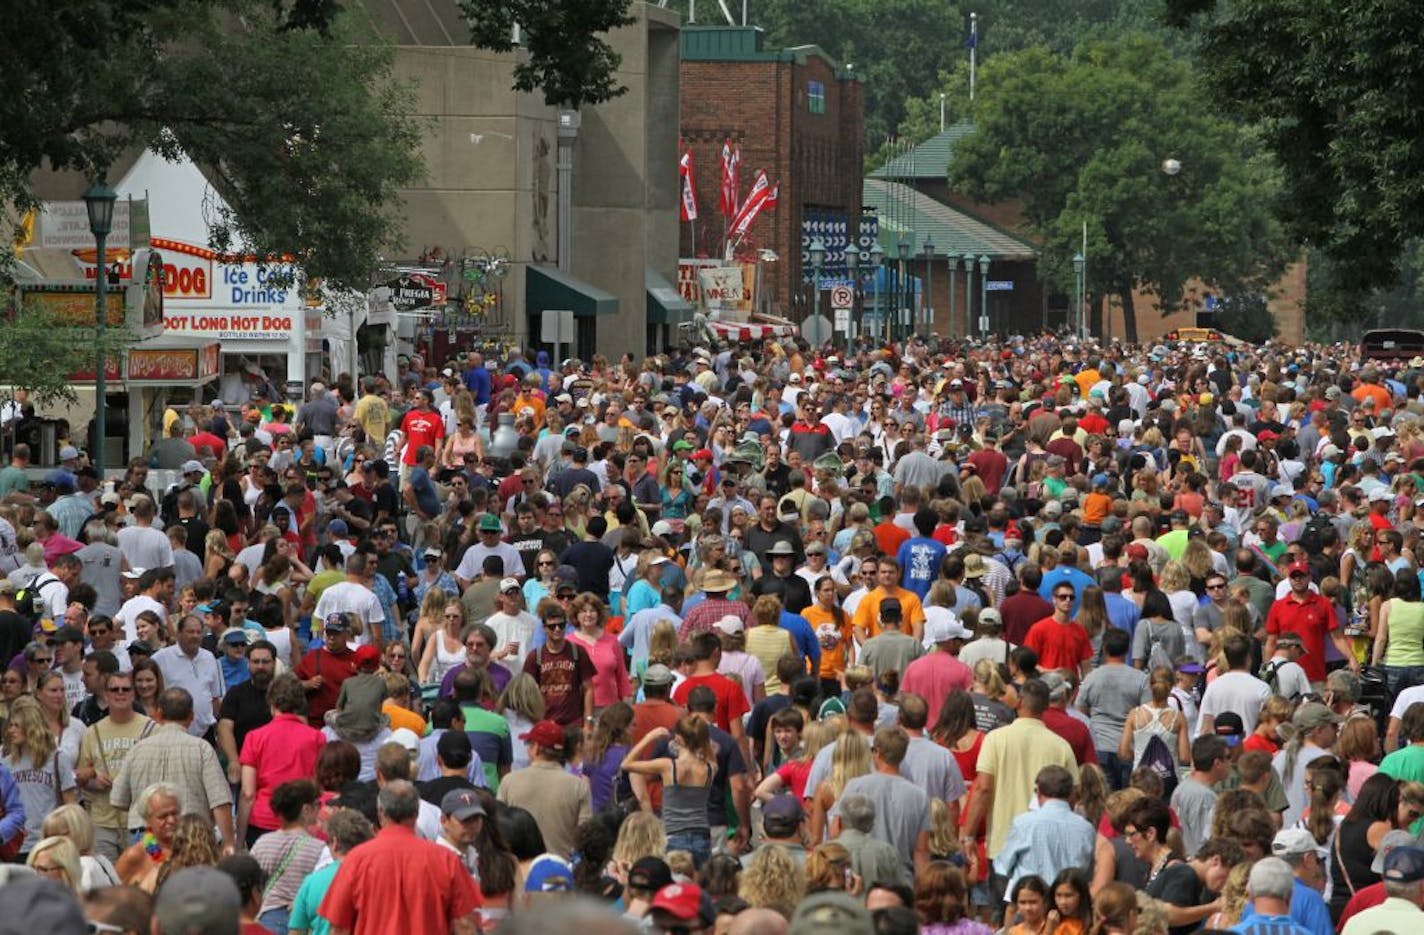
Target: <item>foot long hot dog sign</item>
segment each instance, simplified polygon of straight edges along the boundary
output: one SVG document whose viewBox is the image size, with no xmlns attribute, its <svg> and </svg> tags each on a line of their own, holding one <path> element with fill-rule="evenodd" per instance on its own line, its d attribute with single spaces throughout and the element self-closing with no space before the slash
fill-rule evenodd
<svg viewBox="0 0 1424 935">
<path fill-rule="evenodd" d="M 292 333 L 296 316 L 303 313 L 303 304 L 297 290 L 290 285 L 290 268 L 259 264 L 242 257 L 220 257 L 209 249 L 173 240 L 152 238 L 164 259 L 164 333 L 202 336 L 227 340 L 287 340 Z"/>
</svg>

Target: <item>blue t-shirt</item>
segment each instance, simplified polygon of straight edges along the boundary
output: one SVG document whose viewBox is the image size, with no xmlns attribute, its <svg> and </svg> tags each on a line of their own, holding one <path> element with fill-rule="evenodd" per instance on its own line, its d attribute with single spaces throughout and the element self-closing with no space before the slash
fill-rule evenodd
<svg viewBox="0 0 1424 935">
<path fill-rule="evenodd" d="M 915 593 L 923 602 L 932 583 L 939 577 L 941 566 L 947 551 L 945 546 L 934 539 L 917 536 L 906 541 L 900 546 L 896 557 L 902 572 L 902 588 Z"/>
<path fill-rule="evenodd" d="M 463 374 L 463 380 L 466 387 L 473 395 L 476 405 L 487 405 L 491 395 L 492 382 L 489 370 L 482 366 L 469 369 Z"/>
<path fill-rule="evenodd" d="M 426 469 L 421 466 L 416 466 L 411 471 L 409 482 L 413 494 L 422 513 L 431 518 L 436 517 L 440 512 L 439 496 L 433 481 Z"/>
</svg>

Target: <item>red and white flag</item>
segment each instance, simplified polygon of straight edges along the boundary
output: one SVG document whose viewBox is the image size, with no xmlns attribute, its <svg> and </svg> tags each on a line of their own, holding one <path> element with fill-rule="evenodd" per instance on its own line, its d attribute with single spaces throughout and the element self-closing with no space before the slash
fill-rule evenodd
<svg viewBox="0 0 1424 935">
<path fill-rule="evenodd" d="M 743 237 L 757 216 L 765 209 L 774 207 L 777 199 L 779 186 L 775 189 L 770 185 L 764 171 L 759 171 L 755 183 L 731 224 L 728 231 L 728 238 L 738 238 Z"/>
<path fill-rule="evenodd" d="M 697 202 L 693 174 L 693 152 L 689 149 L 684 152 L 679 161 L 680 187 L 680 217 L 683 222 L 695 221 L 698 216 Z"/>
<path fill-rule="evenodd" d="M 721 194 L 719 205 L 719 213 L 730 219 L 737 215 L 738 208 L 740 153 L 739 148 L 733 148 L 728 140 L 723 142 L 722 157 Z"/>
</svg>

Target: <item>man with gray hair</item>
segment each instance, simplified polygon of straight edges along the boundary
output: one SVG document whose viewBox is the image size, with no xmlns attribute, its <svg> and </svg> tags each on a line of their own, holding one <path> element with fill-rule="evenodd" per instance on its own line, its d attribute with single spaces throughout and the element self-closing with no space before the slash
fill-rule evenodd
<svg viewBox="0 0 1424 935">
<path fill-rule="evenodd" d="M 911 886 L 913 879 L 901 862 L 894 847 L 875 838 L 871 833 L 875 825 L 876 809 L 874 802 L 866 795 L 850 794 L 840 800 L 841 834 L 834 840 L 847 849 L 850 856 L 852 872 L 860 876 L 866 888 L 875 883 L 897 883 Z"/>
<path fill-rule="evenodd" d="M 407 780 L 395 779 L 380 787 L 377 802 L 381 830 L 368 842 L 349 853 L 338 868 L 318 911 L 331 924 L 331 935 L 372 935 L 398 931 L 421 932 L 451 932 L 455 935 L 471 935 L 479 930 L 480 892 L 471 875 L 453 851 L 417 837 L 415 827 L 421 800 L 416 787 Z"/>
<path fill-rule="evenodd" d="M 1295 878 L 1292 869 L 1284 860 L 1274 857 L 1266 857 L 1256 862 L 1249 872 L 1247 892 L 1253 913 L 1232 930 L 1242 935 L 1310 935 L 1309 931 L 1292 920 L 1289 911 Z"/>
<path fill-rule="evenodd" d="M 87 544 L 74 554 L 81 561 L 80 581 L 94 587 L 97 597 L 92 613 L 111 617 L 115 616 L 123 603 L 121 572 L 129 569 L 117 544 L 117 536 L 102 519 L 92 519 L 83 527 Z"/>
<path fill-rule="evenodd" d="M 1036 773 L 1035 788 L 1038 808 L 1025 812 L 1014 819 L 1004 843 L 994 859 L 994 872 L 1006 878 L 1005 892 L 1011 892 L 1019 879 L 1035 874 L 1046 880 L 1053 880 L 1064 868 L 1092 866 L 1096 835 L 1092 824 L 1074 812 L 1069 802 L 1075 788 L 1075 777 L 1065 766 L 1049 764 Z"/>
</svg>

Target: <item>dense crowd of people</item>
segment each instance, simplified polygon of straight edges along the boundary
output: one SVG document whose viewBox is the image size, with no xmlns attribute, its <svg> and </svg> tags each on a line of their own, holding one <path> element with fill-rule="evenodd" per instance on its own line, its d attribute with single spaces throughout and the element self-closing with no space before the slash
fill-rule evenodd
<svg viewBox="0 0 1424 935">
<path fill-rule="evenodd" d="M 404 357 L 398 373 L 313 383 L 298 404 L 263 398 L 167 411 L 162 439 L 108 480 L 70 445 L 42 472 L 26 442 L 9 437 L 0 480 L 0 901 L 0 929 L 146 933 L 586 932 L 1111 935 L 1402 933 L 1424 928 L 1424 397 L 1424 360 L 1362 361 L 1357 348 L 1166 344 L 1135 348 L 1044 336 L 976 345 L 925 342 L 819 351 L 791 341 L 696 347 L 636 362 L 468 353 L 437 366 Z"/>
</svg>

